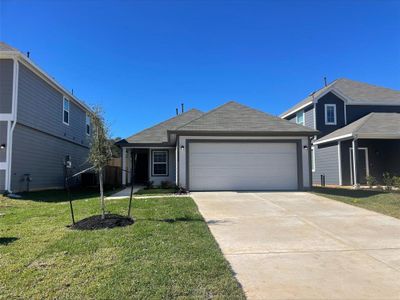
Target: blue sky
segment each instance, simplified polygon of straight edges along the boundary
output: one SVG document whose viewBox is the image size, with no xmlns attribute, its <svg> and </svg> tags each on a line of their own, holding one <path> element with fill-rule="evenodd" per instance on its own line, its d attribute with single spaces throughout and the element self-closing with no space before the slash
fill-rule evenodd
<svg viewBox="0 0 400 300">
<path fill-rule="evenodd" d="M 74 89 L 75 94 L 89 104 L 100 104 L 105 110 L 113 135 L 124 137 L 173 116 L 177 106 L 184 102 L 186 107 L 207 111 L 230 100 L 234 100 L 273 114 L 278 114 L 323 85 L 323 77 L 327 75 L 328 81 L 343 77 L 393 88 L 400 89 L 400 1 L 171 1 L 34 1 L 0 0 L 0 39 L 24 52 L 31 51 L 31 59 L 68 89 Z"/>
</svg>

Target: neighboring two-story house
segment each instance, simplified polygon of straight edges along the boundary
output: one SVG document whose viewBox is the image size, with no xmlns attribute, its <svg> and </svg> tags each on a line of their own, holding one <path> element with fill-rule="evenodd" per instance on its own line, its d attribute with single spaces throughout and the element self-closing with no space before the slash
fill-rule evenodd
<svg viewBox="0 0 400 300">
<path fill-rule="evenodd" d="M 72 164 L 72 169 L 81 170 L 87 163 L 90 136 L 91 132 L 89 114 L 91 109 L 65 89 L 36 65 L 25 55 L 4 43 L 0 43 L 0 191 L 10 191 L 17 192 L 26 190 L 29 184 L 30 190 L 60 188 L 64 186 L 65 165 L 69 160 Z"/>
<path fill-rule="evenodd" d="M 320 132 L 312 141 L 312 162 L 313 184 L 321 184 L 321 174 L 325 179 L 325 183 L 331 185 L 354 185 L 365 184 L 367 175 L 375 177 L 378 182 L 382 184 L 382 176 L 385 171 L 393 175 L 400 175 L 400 91 L 376 86 L 347 79 L 338 79 L 325 87 L 311 94 L 306 98 L 282 114 L 282 118 L 316 129 Z"/>
</svg>

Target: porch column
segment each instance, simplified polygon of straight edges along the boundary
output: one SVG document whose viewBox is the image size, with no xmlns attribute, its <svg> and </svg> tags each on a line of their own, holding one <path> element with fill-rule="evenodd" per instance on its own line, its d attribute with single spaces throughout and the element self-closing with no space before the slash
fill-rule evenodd
<svg viewBox="0 0 400 300">
<path fill-rule="evenodd" d="M 352 142 L 353 160 L 352 159 L 353 164 L 352 169 L 353 167 L 353 185 L 354 187 L 358 187 L 359 186 L 358 179 L 358 173 L 357 175 L 358 167 L 358 141 L 355 137 Z"/>
<path fill-rule="evenodd" d="M 121 174 L 122 172 L 122 185 L 125 186 L 126 184 L 126 173 L 127 169 L 126 156 L 126 148 L 121 147 L 121 157 L 122 163 L 121 165 L 122 169 Z"/>
</svg>

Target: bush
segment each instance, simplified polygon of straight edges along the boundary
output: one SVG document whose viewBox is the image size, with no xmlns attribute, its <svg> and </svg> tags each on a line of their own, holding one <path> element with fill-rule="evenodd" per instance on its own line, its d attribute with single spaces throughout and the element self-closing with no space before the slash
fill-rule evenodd
<svg viewBox="0 0 400 300">
<path fill-rule="evenodd" d="M 152 189 L 153 187 L 154 182 L 152 181 L 147 181 L 146 184 L 146 189 Z"/>
<path fill-rule="evenodd" d="M 400 189 L 400 176 L 393 176 L 392 181 L 393 179 L 393 184 L 395 187 Z"/>
<path fill-rule="evenodd" d="M 390 174 L 389 172 L 384 172 L 383 175 L 383 182 L 386 187 L 387 190 L 391 190 L 393 185 L 393 179 Z"/>
<path fill-rule="evenodd" d="M 365 177 L 367 178 L 366 179 L 367 184 L 371 189 L 376 183 L 376 178 L 374 176 L 370 175 L 369 175 Z"/>
<path fill-rule="evenodd" d="M 172 184 L 168 181 L 161 181 L 161 183 L 160 187 L 163 189 L 167 189 L 172 187 Z"/>
</svg>

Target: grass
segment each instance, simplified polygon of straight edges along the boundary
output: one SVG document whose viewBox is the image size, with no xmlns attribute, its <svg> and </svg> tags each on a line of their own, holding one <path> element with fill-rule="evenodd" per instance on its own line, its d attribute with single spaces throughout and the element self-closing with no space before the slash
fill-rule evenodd
<svg viewBox="0 0 400 300">
<path fill-rule="evenodd" d="M 66 193 L 58 191 L 25 194 L 23 200 L 13 200 L 0 196 L 0 212 L 5 215 L 0 216 L 0 299 L 32 298 L 89 299 L 145 299 L 198 298 L 241 299 L 245 297 L 231 270 L 191 198 L 183 197 L 133 200 L 133 214 L 136 220 L 135 224 L 128 227 L 94 231 L 73 231 L 65 226 L 71 223 Z M 92 192 L 84 192 L 74 193 L 74 207 L 77 220 L 99 213 L 99 202 Z M 127 214 L 127 200 L 107 200 L 107 209 L 114 213 Z"/>
<path fill-rule="evenodd" d="M 335 200 L 374 211 L 394 217 L 400 219 L 400 192 L 391 192 L 371 190 L 364 190 L 358 189 L 358 190 L 339 188 L 329 188 L 315 187 L 313 192 L 319 195 Z"/>
<path fill-rule="evenodd" d="M 135 195 L 156 195 L 164 195 L 173 194 L 177 191 L 176 190 L 175 188 L 150 188 L 152 189 L 143 188 L 136 192 Z"/>
</svg>

